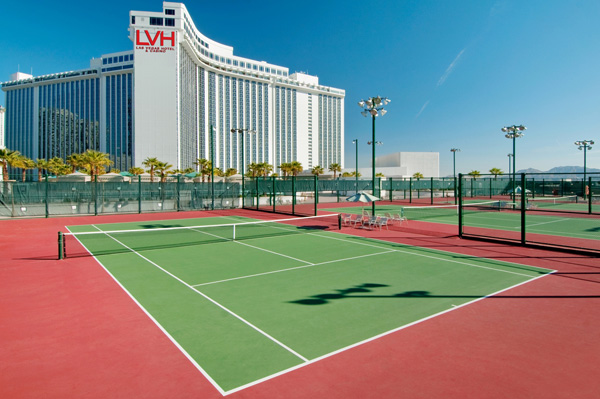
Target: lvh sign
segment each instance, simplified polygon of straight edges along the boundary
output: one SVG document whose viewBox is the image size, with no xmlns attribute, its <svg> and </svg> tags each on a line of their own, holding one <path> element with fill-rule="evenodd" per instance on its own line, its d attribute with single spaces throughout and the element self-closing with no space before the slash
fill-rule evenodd
<svg viewBox="0 0 600 399">
<path fill-rule="evenodd" d="M 153 33 L 152 33 L 147 30 L 136 30 L 136 49 L 143 50 L 147 52 L 151 52 L 164 53 L 168 51 L 175 51 L 176 31 L 166 32 L 159 30 Z"/>
</svg>

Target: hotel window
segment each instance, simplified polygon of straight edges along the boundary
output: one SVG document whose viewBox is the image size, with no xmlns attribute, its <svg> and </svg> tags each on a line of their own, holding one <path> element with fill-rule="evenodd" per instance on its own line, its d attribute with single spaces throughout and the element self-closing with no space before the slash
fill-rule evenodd
<svg viewBox="0 0 600 399">
<path fill-rule="evenodd" d="M 163 26 L 163 18 L 154 17 L 150 17 L 150 25 L 153 26 Z"/>
<path fill-rule="evenodd" d="M 175 19 L 171 18 L 165 18 L 165 26 L 167 26 L 174 27 L 175 25 Z"/>
<path fill-rule="evenodd" d="M 175 10 L 173 9 L 165 9 L 165 14 L 168 15 L 175 15 Z"/>
<path fill-rule="evenodd" d="M 104 58 L 103 61 L 104 66 L 106 63 L 107 65 L 108 60 L 109 59 Z"/>
<path fill-rule="evenodd" d="M 124 58 L 123 56 L 119 56 L 119 62 L 123 62 Z"/>
<path fill-rule="evenodd" d="M 134 15 L 133 17 L 132 15 L 131 20 L 131 24 L 134 25 L 135 25 L 136 20 Z"/>
</svg>

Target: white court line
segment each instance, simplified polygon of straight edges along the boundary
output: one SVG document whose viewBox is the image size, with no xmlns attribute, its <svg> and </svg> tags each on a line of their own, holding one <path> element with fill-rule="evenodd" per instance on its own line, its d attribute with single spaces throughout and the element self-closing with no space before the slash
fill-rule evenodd
<svg viewBox="0 0 600 399">
<path fill-rule="evenodd" d="M 156 263 L 121 242 L 108 234 L 105 235 L 110 238 L 157 268 L 187 287 L 196 292 L 217 306 L 264 336 L 305 362 L 309 360 L 298 353 L 259 328 L 235 313 L 190 285 L 173 274 L 163 268 Z M 102 231 L 94 225 L 91 225 L 101 231 Z"/>
</svg>

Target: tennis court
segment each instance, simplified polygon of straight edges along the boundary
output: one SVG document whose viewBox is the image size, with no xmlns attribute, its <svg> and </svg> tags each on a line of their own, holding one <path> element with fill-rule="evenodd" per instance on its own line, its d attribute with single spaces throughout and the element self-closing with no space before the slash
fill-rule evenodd
<svg viewBox="0 0 600 399">
<path fill-rule="evenodd" d="M 79 243 L 84 246 L 174 343 L 222 394 L 231 393 L 376 339 L 415 323 L 449 311 L 548 274 L 551 270 L 485 258 L 457 256 L 453 253 L 342 234 L 336 215 L 265 223 L 238 216 L 144 222 L 100 224 L 68 227 L 72 233 L 97 232 L 67 237 L 80 243 L 66 240 L 67 256 L 84 255 Z"/>
</svg>

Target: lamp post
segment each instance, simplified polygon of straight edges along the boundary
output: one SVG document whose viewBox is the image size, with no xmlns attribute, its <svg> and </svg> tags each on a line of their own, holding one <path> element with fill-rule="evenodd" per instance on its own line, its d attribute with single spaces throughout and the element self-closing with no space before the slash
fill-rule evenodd
<svg viewBox="0 0 600 399">
<path fill-rule="evenodd" d="M 457 204 L 457 190 L 456 171 L 456 167 L 455 169 L 456 161 L 456 152 L 460 152 L 461 150 L 457 148 L 453 148 L 450 150 L 453 154 L 453 168 L 454 192 L 454 196 L 455 204 Z"/>
<path fill-rule="evenodd" d="M 583 187 L 584 185 L 583 196 L 585 200 L 587 196 L 586 189 L 587 185 L 586 180 L 586 168 L 587 164 L 586 153 L 588 149 L 590 150 L 592 149 L 591 145 L 595 145 L 593 140 L 582 140 L 580 141 L 576 141 L 574 144 L 579 147 L 578 148 L 579 150 L 583 150 L 584 154 L 584 172 L 583 183 L 584 181 Z"/>
<path fill-rule="evenodd" d="M 241 152 L 242 156 L 241 163 L 242 185 L 242 208 L 244 207 L 245 193 L 245 175 L 244 170 L 245 164 L 244 155 L 245 157 L 244 146 L 245 139 L 244 132 L 252 133 L 253 135 L 256 131 L 245 128 L 232 128 L 230 133 L 236 133 L 241 134 Z"/>
<path fill-rule="evenodd" d="M 355 144 L 355 185 L 356 191 L 358 194 L 358 139 L 355 139 L 351 142 Z"/>
<path fill-rule="evenodd" d="M 383 116 L 387 111 L 383 107 L 392 101 L 386 97 L 377 96 L 370 98 L 367 100 L 362 100 L 357 104 L 364 110 L 360 113 L 366 117 L 370 114 L 372 117 L 372 143 L 377 144 L 375 132 L 375 118 L 379 115 Z M 375 169 L 375 155 L 376 157 L 375 144 L 372 147 L 372 173 L 373 195 L 375 195 L 376 174 Z M 375 203 L 373 200 L 372 205 L 372 214 L 375 215 Z"/>
<path fill-rule="evenodd" d="M 516 199 L 516 157 L 515 153 L 516 147 L 516 138 L 521 137 L 524 135 L 523 131 L 526 130 L 526 127 L 522 125 L 514 125 L 512 126 L 504 127 L 500 130 L 505 133 L 505 138 L 512 139 L 513 145 L 512 159 L 513 165 L 512 172 L 513 176 L 512 187 L 513 203 Z"/>
</svg>

